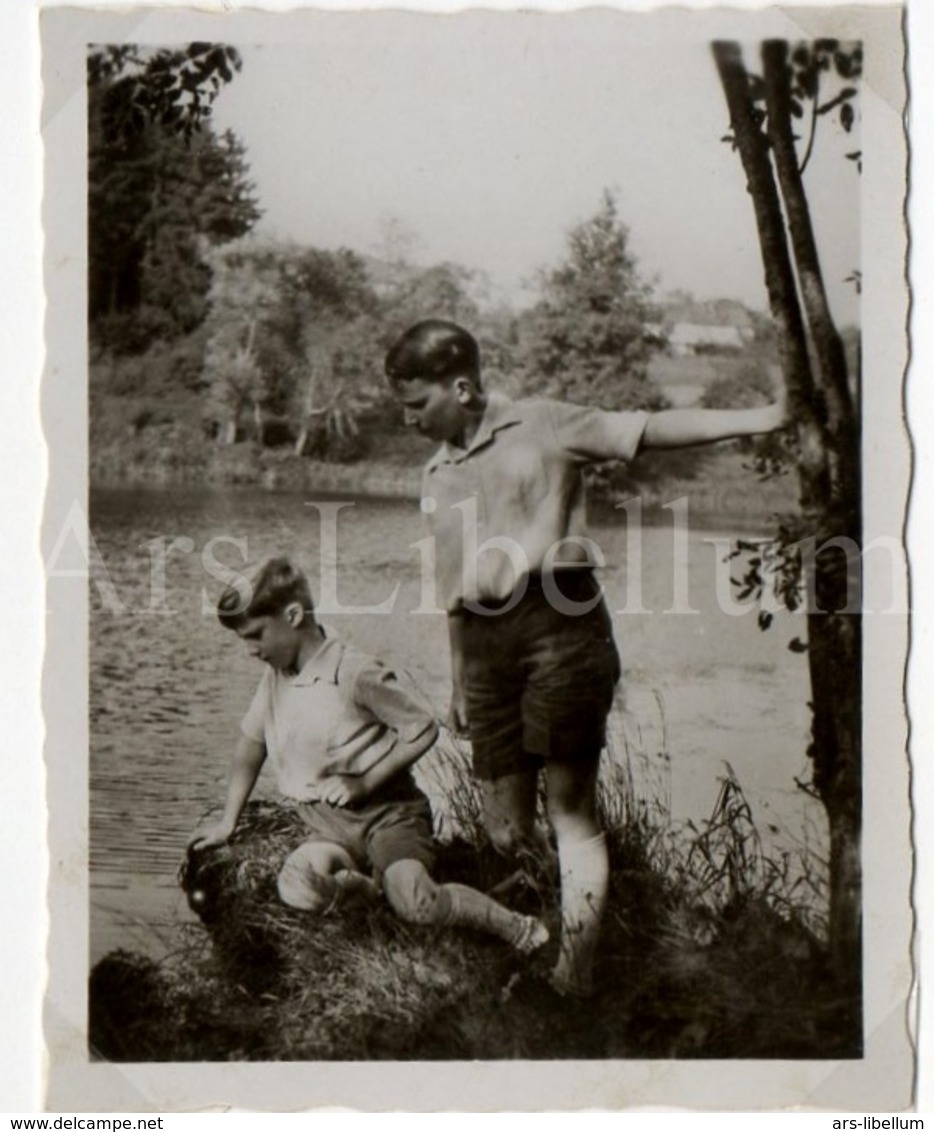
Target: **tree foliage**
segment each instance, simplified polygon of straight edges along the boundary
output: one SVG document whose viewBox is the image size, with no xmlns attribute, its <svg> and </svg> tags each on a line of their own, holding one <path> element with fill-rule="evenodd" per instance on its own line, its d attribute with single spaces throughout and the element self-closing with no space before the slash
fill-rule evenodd
<svg viewBox="0 0 934 1132">
<path fill-rule="evenodd" d="M 444 318 L 472 327 L 477 325 L 480 315 L 479 307 L 472 294 L 476 281 L 476 273 L 454 263 L 442 263 L 421 269 L 410 268 L 384 296 L 385 321 L 388 335 L 393 339 L 416 320 L 429 317 Z"/>
<path fill-rule="evenodd" d="M 616 200 L 606 191 L 595 215 L 572 229 L 568 236 L 566 261 L 541 277 L 542 299 L 520 320 L 521 356 L 527 390 L 615 409 L 657 407 L 661 400 L 647 381 L 647 365 L 652 349 L 645 329 L 655 316 L 649 287 L 640 279 L 629 245 L 629 231 L 619 219 Z"/>
<path fill-rule="evenodd" d="M 378 301 L 361 258 L 344 248 L 335 252 L 245 239 L 214 250 L 210 257 L 213 279 L 209 294 L 208 339 L 205 376 L 211 390 L 209 413 L 220 425 L 220 437 L 230 443 L 237 437 L 244 412 L 251 409 L 260 441 L 266 415 L 288 417 L 300 449 L 319 448 L 325 456 L 357 437 L 356 417 L 372 399 L 375 343 L 374 322 Z"/>
<path fill-rule="evenodd" d="M 227 444 L 236 440 L 242 412 L 248 409 L 258 411 L 270 401 L 272 386 L 259 361 L 261 326 L 275 304 L 279 270 L 278 260 L 272 252 L 261 248 L 245 251 L 234 244 L 210 253 L 211 283 L 208 298 L 210 312 L 206 325 L 208 336 L 205 354 L 204 377 L 208 391 L 208 415 L 217 421 L 220 438 Z"/>
<path fill-rule="evenodd" d="M 102 129 L 112 144 L 131 148 L 139 134 L 149 125 L 157 124 L 189 138 L 207 122 L 211 107 L 220 90 L 243 65 L 235 48 L 219 44 L 196 42 L 182 48 L 142 49 L 136 45 L 97 45 L 90 48 L 87 68 L 89 89 L 99 96 Z"/>
<path fill-rule="evenodd" d="M 185 49 L 144 52 L 133 46 L 92 48 L 88 58 L 89 129 L 88 146 L 89 315 L 94 341 L 118 349 L 141 350 L 156 339 L 188 332 L 204 318 L 210 277 L 202 248 L 238 237 L 250 229 L 259 215 L 242 144 L 229 130 L 218 138 L 209 126 L 210 106 L 221 88 L 239 67 L 239 55 L 230 47 L 194 43 Z"/>
<path fill-rule="evenodd" d="M 383 428 L 398 416 L 382 377 L 384 353 L 401 331 L 428 312 L 475 326 L 483 321 L 471 293 L 476 283 L 472 272 L 447 262 L 422 269 L 407 264 L 390 279 L 373 282 L 381 267 L 344 248 L 335 251 L 248 237 L 206 250 L 205 259 L 210 271 L 204 376 L 207 421 L 222 443 L 249 436 L 264 441 L 267 424 L 275 419 L 280 437 L 287 430 L 298 453 L 323 458 L 349 458 L 359 454 L 365 441 L 363 419 L 385 409 Z"/>
</svg>

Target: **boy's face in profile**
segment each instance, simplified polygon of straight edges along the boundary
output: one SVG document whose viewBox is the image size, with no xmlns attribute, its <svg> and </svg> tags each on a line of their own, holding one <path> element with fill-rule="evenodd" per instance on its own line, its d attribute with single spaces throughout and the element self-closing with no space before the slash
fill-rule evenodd
<svg viewBox="0 0 934 1132">
<path fill-rule="evenodd" d="M 301 627 L 304 619 L 300 605 L 294 604 L 278 613 L 250 618 L 236 629 L 238 637 L 248 645 L 251 654 L 281 672 L 295 669 L 302 641 Z"/>
<path fill-rule="evenodd" d="M 463 430 L 467 409 L 473 398 L 472 388 L 467 378 L 459 377 L 447 382 L 433 382 L 418 378 L 394 382 L 392 386 L 394 395 L 404 409 L 406 424 L 437 443 L 455 440 Z"/>
</svg>

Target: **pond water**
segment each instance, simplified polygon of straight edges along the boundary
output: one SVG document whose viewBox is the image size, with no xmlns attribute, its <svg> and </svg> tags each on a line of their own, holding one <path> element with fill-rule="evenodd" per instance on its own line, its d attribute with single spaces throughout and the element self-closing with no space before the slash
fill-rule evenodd
<svg viewBox="0 0 934 1132">
<path fill-rule="evenodd" d="M 91 530 L 105 569 L 91 586 L 90 773 L 91 961 L 117 946 L 156 952 L 169 942 L 172 924 L 188 915 L 174 881 L 189 833 L 224 796 L 227 762 L 244 711 L 261 672 L 235 636 L 218 626 L 211 605 L 222 587 L 221 571 L 276 551 L 291 553 L 305 566 L 326 608 L 321 620 L 343 637 L 412 671 L 442 714 L 446 706 L 449 674 L 445 616 L 428 611 L 421 546 L 424 533 L 417 505 L 404 501 L 328 499 L 245 490 L 167 490 L 95 490 L 91 500 Z M 781 847 L 809 840 L 820 854 L 824 840 L 819 808 L 795 786 L 795 778 L 807 778 L 807 662 L 786 647 L 792 636 L 804 636 L 803 618 L 780 612 L 768 633 L 758 630 L 754 612 L 734 617 L 720 610 L 716 572 L 724 573 L 721 523 L 673 533 L 671 519 L 630 534 L 622 517 L 610 514 L 593 523 L 592 533 L 608 564 L 601 572 L 623 657 L 625 681 L 637 714 L 661 706 L 670 758 L 667 789 L 674 819 L 700 822 L 710 813 L 726 763 L 734 768 L 766 836 Z M 274 793 L 264 774 L 257 789 Z"/>
</svg>

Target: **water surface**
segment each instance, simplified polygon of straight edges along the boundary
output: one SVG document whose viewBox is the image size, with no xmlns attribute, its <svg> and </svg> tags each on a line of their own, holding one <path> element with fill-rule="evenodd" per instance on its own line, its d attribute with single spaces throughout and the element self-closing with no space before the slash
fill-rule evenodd
<svg viewBox="0 0 934 1132">
<path fill-rule="evenodd" d="M 337 524 L 336 569 L 328 568 L 330 548 L 308 496 L 244 490 L 96 490 L 91 499 L 91 528 L 120 608 L 96 584 L 91 586 L 90 749 L 91 960 L 117 945 L 157 950 L 184 911 L 174 880 L 188 834 L 209 809 L 223 802 L 228 757 L 261 670 L 235 636 L 219 627 L 211 608 L 221 588 L 218 572 L 273 552 L 291 553 L 307 568 L 317 595 L 321 593 L 322 553 L 326 577 L 335 577 L 340 606 L 356 610 L 321 618 L 349 641 L 406 667 L 416 676 L 440 713 L 446 708 L 449 674 L 445 616 L 422 612 L 426 582 L 418 543 L 425 535 L 417 505 L 405 501 L 345 500 Z M 805 660 L 787 649 L 787 641 L 804 631 L 799 619 L 782 613 L 768 633 L 759 632 L 753 616 L 728 617 L 718 607 L 715 582 L 718 555 L 710 528 L 689 531 L 686 565 L 676 568 L 671 527 L 658 523 L 641 531 L 641 609 L 633 613 L 636 578 L 627 569 L 627 527 L 616 515 L 602 515 L 592 531 L 608 562 L 603 577 L 636 710 L 651 713 L 659 693 L 670 752 L 670 799 L 675 818 L 701 821 L 710 811 L 726 761 L 747 789 L 767 833 L 792 842 L 808 834 L 821 848 L 821 815 L 793 783 L 806 774 L 807 684 Z M 275 793 L 264 773 L 258 792 Z"/>
</svg>

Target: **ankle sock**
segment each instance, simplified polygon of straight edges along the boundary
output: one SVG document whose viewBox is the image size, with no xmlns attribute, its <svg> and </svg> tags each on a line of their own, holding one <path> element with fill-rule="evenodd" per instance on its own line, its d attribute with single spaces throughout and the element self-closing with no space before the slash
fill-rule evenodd
<svg viewBox="0 0 934 1132">
<path fill-rule="evenodd" d="M 506 908 L 488 896 L 467 886 L 458 884 L 445 884 L 440 886 L 439 913 L 444 916 L 443 922 L 473 927 L 503 939 L 522 954 L 529 954 L 548 941 L 549 936 L 546 926 L 534 917 L 521 915 Z"/>
</svg>

